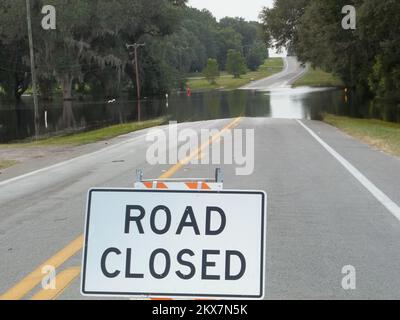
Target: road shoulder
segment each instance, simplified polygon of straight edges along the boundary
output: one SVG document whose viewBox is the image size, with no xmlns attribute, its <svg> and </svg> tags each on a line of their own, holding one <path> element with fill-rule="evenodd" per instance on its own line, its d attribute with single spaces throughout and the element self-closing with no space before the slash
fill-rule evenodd
<svg viewBox="0 0 400 320">
<path fill-rule="evenodd" d="M 0 171 L 0 182 L 10 179 L 44 168 L 66 161 L 104 149 L 115 146 L 119 144 L 141 136 L 143 136 L 150 130 L 149 128 L 130 133 L 106 140 L 78 146 L 71 145 L 49 146 L 13 147 L 8 147 L 0 148 L 0 159 L 17 161 L 17 163 L 13 166 Z M 160 129 L 166 126 L 161 126 Z"/>
</svg>

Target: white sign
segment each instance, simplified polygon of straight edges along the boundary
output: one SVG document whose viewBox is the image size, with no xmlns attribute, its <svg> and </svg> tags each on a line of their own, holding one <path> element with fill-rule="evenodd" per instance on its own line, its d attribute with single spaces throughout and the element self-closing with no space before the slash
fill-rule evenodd
<svg viewBox="0 0 400 320">
<path fill-rule="evenodd" d="M 89 192 L 82 277 L 82 294 L 92 296 L 131 296 L 152 297 L 260 299 L 264 298 L 265 274 L 266 216 L 266 193 L 258 191 L 174 191 L 168 190 L 94 189 Z"/>
</svg>

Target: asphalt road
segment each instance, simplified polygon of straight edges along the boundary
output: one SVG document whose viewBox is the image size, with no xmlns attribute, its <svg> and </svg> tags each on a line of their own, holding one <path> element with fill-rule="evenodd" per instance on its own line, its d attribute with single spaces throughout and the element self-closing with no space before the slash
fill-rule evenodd
<svg viewBox="0 0 400 320">
<path fill-rule="evenodd" d="M 236 129 L 255 129 L 255 170 L 251 176 L 235 176 L 235 165 L 223 165 L 226 189 L 257 189 L 267 191 L 269 200 L 268 209 L 266 293 L 268 299 L 400 299 L 400 195 L 400 160 L 371 148 L 327 125 L 317 121 L 256 118 L 242 118 Z M 55 264 L 63 289 L 53 299 L 83 299 L 79 292 L 81 253 L 79 242 L 68 245 L 83 233 L 87 190 L 92 187 L 131 187 L 135 178 L 135 169 L 142 168 L 148 178 L 157 178 L 172 166 L 149 166 L 144 156 L 149 145 L 144 139 L 147 129 L 115 139 L 105 148 L 100 145 L 89 153 L 49 167 L 42 165 L 41 171 L 35 171 L 0 182 L 0 292 L 20 298 L 29 299 L 40 293 L 40 274 L 34 271 L 57 253 L 56 257 L 49 262 Z M 185 165 L 173 177 L 212 177 L 215 166 Z M 219 120 L 181 124 L 179 129 L 190 128 L 198 131 L 204 128 L 224 128 L 232 119 Z M 344 290 L 341 285 L 343 277 L 342 268 L 347 265 L 355 266 L 357 290 Z M 293 74 L 290 66 L 275 81 L 286 82 L 302 71 L 297 68 Z"/>
<path fill-rule="evenodd" d="M 253 82 L 241 88 L 241 89 L 252 90 L 266 90 L 275 88 L 286 87 L 291 85 L 302 76 L 306 73 L 308 69 L 308 65 L 303 65 L 298 61 L 296 57 L 285 57 L 284 60 L 284 70 L 270 77 Z"/>
</svg>

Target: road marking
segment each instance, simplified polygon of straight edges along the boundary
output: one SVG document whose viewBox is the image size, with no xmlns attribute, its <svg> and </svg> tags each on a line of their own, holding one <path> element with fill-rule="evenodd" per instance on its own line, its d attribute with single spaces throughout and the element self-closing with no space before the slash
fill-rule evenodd
<svg viewBox="0 0 400 320">
<path fill-rule="evenodd" d="M 30 299 L 33 300 L 52 300 L 56 299 L 73 280 L 80 274 L 81 268 L 80 266 L 75 266 L 77 267 L 72 267 L 65 270 L 58 274 L 56 278 L 56 289 L 52 290 L 53 289 L 43 289 L 36 294 Z"/>
<path fill-rule="evenodd" d="M 285 85 L 290 85 L 295 83 L 296 81 L 302 77 L 307 73 L 308 73 L 309 69 L 309 68 L 307 65 L 306 68 L 301 72 L 285 82 L 287 84 Z"/>
<path fill-rule="evenodd" d="M 146 137 L 147 133 L 139 136 L 116 144 L 99 150 L 94 152 L 73 158 L 53 165 L 40 169 L 31 172 L 0 182 L 0 186 L 2 186 L 34 175 L 48 171 L 52 169 L 58 168 L 68 164 L 70 164 L 76 161 L 82 160 L 110 150 L 114 148 L 119 147 L 123 145 L 128 143 L 132 143 L 139 139 Z"/>
<path fill-rule="evenodd" d="M 245 90 L 258 90 L 263 89 L 266 87 L 264 86 L 258 86 L 258 84 L 262 83 L 266 80 L 271 80 L 284 76 L 287 72 L 289 68 L 289 65 L 288 60 L 286 57 L 282 57 L 282 59 L 284 63 L 284 69 L 278 73 L 272 75 L 263 79 L 262 79 L 255 81 L 254 82 L 241 87 L 241 88 L 238 89 Z"/>
<path fill-rule="evenodd" d="M 52 265 L 55 269 L 60 266 L 79 251 L 83 248 L 84 240 L 84 235 L 81 235 L 51 258 L 45 262 L 1 296 L 0 295 L 0 300 L 18 300 L 23 298 L 41 282 L 43 277 L 42 270 L 44 266 Z M 237 126 L 241 120 L 241 116 L 232 121 L 226 126 L 191 154 L 176 165 L 172 167 L 158 179 L 167 179 L 174 175 L 175 173 L 201 152 L 209 145 L 221 137 L 223 133 Z M 69 272 L 63 276 L 65 280 L 64 283 L 64 287 L 60 286 L 60 290 L 62 291 L 52 290 L 46 293 L 48 299 L 53 299 L 61 293 L 75 278 L 79 276 L 80 270 L 77 273 Z M 31 173 L 23 176 L 18 177 L 10 180 L 15 181 L 31 175 Z M 45 171 L 54 166 L 39 170 L 36 173 Z M 45 295 L 42 291 L 38 293 L 39 297 Z M 64 162 L 64 164 L 77 159 L 77 158 Z M 103 151 L 111 148 L 111 147 L 103 149 Z M 91 155 L 99 153 L 100 151 L 91 154 Z M 84 156 L 78 157 L 83 159 Z M 135 138 L 136 139 L 142 137 L 142 136 Z"/>
<path fill-rule="evenodd" d="M 200 153 L 201 153 L 210 145 L 220 138 L 226 132 L 230 130 L 234 127 L 238 125 L 238 124 L 241 120 L 241 117 L 239 117 L 234 120 L 216 134 L 211 137 L 208 141 L 202 144 L 199 148 L 183 159 L 171 168 L 158 179 L 166 179 L 172 176 L 184 166 L 188 164 L 193 158 L 198 157 Z"/>
<path fill-rule="evenodd" d="M 382 191 L 376 186 L 365 176 L 347 160 L 326 143 L 312 130 L 301 121 L 297 120 L 298 123 L 331 154 L 334 158 L 356 178 L 376 199 L 390 212 L 400 221 L 400 207 L 393 201 Z"/>
<path fill-rule="evenodd" d="M 7 184 L 24 179 L 25 178 L 30 177 L 39 173 L 42 173 L 65 165 L 70 164 L 76 161 L 83 160 L 92 156 L 94 156 L 102 153 L 129 143 L 133 143 L 147 136 L 147 133 L 127 140 L 120 142 L 105 148 L 95 151 L 91 153 L 76 157 L 44 168 L 29 172 L 29 173 L 25 174 L 6 180 L 0 182 L 0 187 Z M 153 128 L 144 129 L 139 131 L 155 129 Z M 129 134 L 119 136 L 121 137 L 129 135 Z M 159 126 L 159 128 L 166 127 L 164 126 Z"/>
<path fill-rule="evenodd" d="M 0 300 L 18 300 L 22 298 L 33 289 L 41 282 L 44 275 L 42 272 L 43 267 L 47 266 L 51 266 L 55 268 L 60 266 L 78 252 L 83 246 L 83 235 L 81 235 L 48 260 L 41 265 L 4 294 L 0 296 Z"/>
</svg>

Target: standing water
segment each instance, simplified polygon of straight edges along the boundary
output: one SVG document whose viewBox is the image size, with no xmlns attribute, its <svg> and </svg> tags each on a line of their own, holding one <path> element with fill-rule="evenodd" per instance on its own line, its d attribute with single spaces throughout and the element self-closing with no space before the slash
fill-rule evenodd
<svg viewBox="0 0 400 320">
<path fill-rule="evenodd" d="M 333 89 L 315 89 L 303 87 L 295 89 L 281 88 L 267 92 L 238 90 L 232 91 L 215 91 L 199 93 L 192 93 L 190 97 L 183 93 L 145 99 L 141 103 L 141 120 L 148 120 L 163 116 L 167 116 L 171 120 L 182 122 L 230 118 L 238 116 L 320 120 L 325 112 L 345 116 L 365 118 L 373 118 L 400 123 L 400 107 L 395 105 L 375 105 L 370 102 L 361 102 L 351 94 L 346 95 L 343 90 Z M 138 111 L 137 102 L 120 99 L 109 101 L 64 101 L 40 102 L 40 135 L 47 135 L 63 134 L 100 128 L 110 125 L 130 122 L 138 119 Z M 33 102 L 30 97 L 26 97 L 16 104 L 0 102 L 0 143 L 23 140 L 34 136 L 33 107 Z"/>
</svg>

